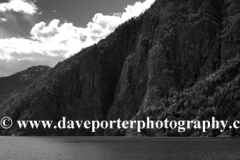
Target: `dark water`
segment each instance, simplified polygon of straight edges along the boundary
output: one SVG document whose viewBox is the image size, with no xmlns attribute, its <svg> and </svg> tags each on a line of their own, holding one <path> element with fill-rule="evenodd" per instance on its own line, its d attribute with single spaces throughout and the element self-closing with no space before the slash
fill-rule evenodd
<svg viewBox="0 0 240 160">
<path fill-rule="evenodd" d="M 38 160 L 42 159 L 57 160 L 128 160 L 240 160 L 240 139 L 229 139 L 219 138 L 215 139 L 205 138 L 148 138 L 106 137 L 0 137 L 0 160 L 13 160 L 17 159 L 22 160 Z"/>
</svg>

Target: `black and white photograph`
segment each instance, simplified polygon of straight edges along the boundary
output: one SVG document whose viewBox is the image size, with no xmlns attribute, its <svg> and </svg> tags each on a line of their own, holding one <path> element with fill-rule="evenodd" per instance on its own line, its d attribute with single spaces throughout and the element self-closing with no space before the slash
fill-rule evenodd
<svg viewBox="0 0 240 160">
<path fill-rule="evenodd" d="M 240 160 L 240 0 L 0 0 L 0 160 Z"/>
</svg>

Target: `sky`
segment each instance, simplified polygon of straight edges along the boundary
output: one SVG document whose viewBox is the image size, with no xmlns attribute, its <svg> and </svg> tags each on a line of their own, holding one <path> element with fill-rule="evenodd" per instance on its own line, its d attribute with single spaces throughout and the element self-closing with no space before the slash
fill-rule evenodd
<svg viewBox="0 0 240 160">
<path fill-rule="evenodd" d="M 62 61 L 72 55 L 77 53 L 84 48 L 92 45 L 105 38 L 116 29 L 116 27 L 133 17 L 137 17 L 143 12 L 150 7 L 155 0 L 0 0 L 0 77 L 5 77 L 32 66 L 41 65 L 47 65 L 51 67 L 55 66 L 60 61 Z"/>
</svg>

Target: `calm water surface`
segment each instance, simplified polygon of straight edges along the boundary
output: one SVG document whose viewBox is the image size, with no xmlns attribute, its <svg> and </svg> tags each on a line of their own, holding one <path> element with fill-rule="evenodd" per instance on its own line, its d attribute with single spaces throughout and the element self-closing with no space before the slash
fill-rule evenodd
<svg viewBox="0 0 240 160">
<path fill-rule="evenodd" d="M 240 139 L 229 139 L 219 138 L 215 139 L 205 138 L 149 138 L 105 137 L 0 137 L 0 160 L 48 160 L 102 160 L 174 160 L 240 160 Z"/>
</svg>

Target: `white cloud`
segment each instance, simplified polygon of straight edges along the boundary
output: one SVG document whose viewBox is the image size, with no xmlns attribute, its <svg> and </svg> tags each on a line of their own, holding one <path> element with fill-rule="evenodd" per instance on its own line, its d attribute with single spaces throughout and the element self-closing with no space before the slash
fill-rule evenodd
<svg viewBox="0 0 240 160">
<path fill-rule="evenodd" d="M 147 0 L 143 3 L 139 2 L 136 3 L 132 6 L 127 6 L 124 13 L 118 13 L 111 15 L 104 15 L 100 13 L 95 14 L 91 22 L 88 23 L 86 28 L 81 28 L 73 26 L 73 24 L 65 22 L 61 25 L 60 20 L 55 19 L 51 21 L 48 25 L 44 22 L 37 23 L 31 30 L 31 38 L 28 39 L 20 38 L 0 39 L 0 64 L 5 64 L 4 61 L 13 66 L 13 69 L 15 65 L 15 72 L 27 68 L 26 66 L 29 65 L 28 67 L 34 65 L 45 65 L 54 66 L 58 62 L 78 52 L 83 48 L 87 47 L 96 43 L 114 31 L 116 27 L 133 17 L 135 17 L 139 15 L 152 5 L 151 4 L 156 0 Z M 14 69 L 7 71 L 7 68 L 0 65 L 2 73 L 0 71 L 0 76 L 2 76 L 9 72 L 12 72 Z M 3 71 L 2 68 L 6 68 L 6 72 Z M 21 1 L 19 0 L 11 0 L 14 1 Z"/>
<path fill-rule="evenodd" d="M 100 40 L 104 38 L 111 33 L 116 29 L 116 27 L 130 19 L 138 16 L 151 6 L 155 1 L 156 0 L 146 0 L 146 1 L 142 3 L 140 2 L 136 2 L 133 6 L 129 5 L 125 8 L 125 12 L 121 13 L 116 13 L 112 15 L 104 15 L 100 13 L 95 14 L 95 15 L 92 20 L 92 22 L 89 22 L 86 29 L 88 32 L 88 37 L 92 39 L 92 43 L 96 43 Z"/>
<path fill-rule="evenodd" d="M 6 22 L 7 20 L 8 19 L 2 18 L 0 18 L 0 23 Z"/>
<path fill-rule="evenodd" d="M 56 65 L 56 63 L 65 59 L 63 53 L 67 52 L 67 51 L 63 46 L 59 46 L 55 44 L 49 45 L 47 46 L 37 41 L 20 38 L 11 38 L 7 39 L 0 39 L 0 69 L 1 67 L 0 73 L 0 77 L 9 75 L 32 66 L 39 65 L 44 65 L 52 66 Z"/>
<path fill-rule="evenodd" d="M 28 14 L 32 14 L 31 15 L 36 13 L 38 8 L 37 7 L 33 2 L 31 2 L 24 0 L 10 0 L 9 2 L 5 3 L 0 3 L 0 12 L 12 11 L 16 12 L 20 12 Z"/>
<path fill-rule="evenodd" d="M 55 19 L 51 21 L 49 25 L 47 26 L 45 22 L 41 22 L 37 24 L 33 27 L 31 31 L 32 39 L 39 42 L 41 44 L 46 47 L 46 51 L 51 52 L 56 50 L 51 48 L 53 47 L 58 48 L 58 53 L 61 53 L 62 56 L 66 58 L 73 54 L 78 52 L 79 51 L 84 47 L 86 47 L 84 43 L 86 42 L 82 42 L 82 38 L 84 35 L 85 30 L 86 29 L 74 27 L 72 23 L 65 23 L 61 25 L 60 24 L 60 20 Z M 62 52 L 60 52 L 61 48 L 63 48 Z"/>
</svg>

